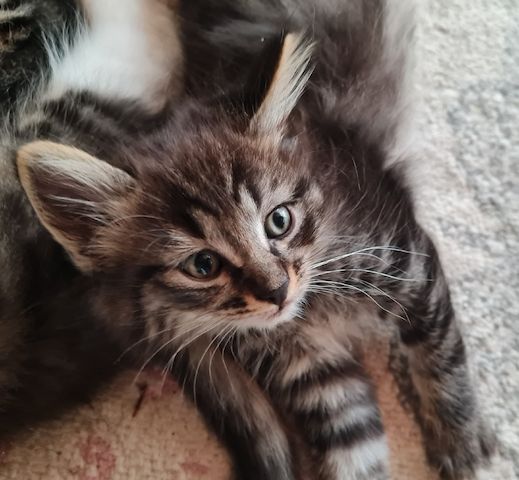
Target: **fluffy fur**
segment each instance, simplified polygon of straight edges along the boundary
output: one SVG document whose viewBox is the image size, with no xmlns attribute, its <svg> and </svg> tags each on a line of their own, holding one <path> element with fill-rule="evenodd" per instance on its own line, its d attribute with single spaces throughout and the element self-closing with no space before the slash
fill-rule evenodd
<svg viewBox="0 0 519 480">
<path fill-rule="evenodd" d="M 121 2 L 89 2 L 85 6 L 71 2 L 49 2 L 2 2 L 0 22 L 4 32 L 10 32 L 0 54 L 1 70 L 3 124 L 0 146 L 0 261 L 4 270 L 0 278 L 0 419 L 3 435 L 20 426 L 54 414 L 68 403 L 86 400 L 100 383 L 110 377 L 118 367 L 116 361 L 121 351 L 95 319 L 87 294 L 92 290 L 92 280 L 79 274 L 63 250 L 41 226 L 21 187 L 15 165 L 15 152 L 19 145 L 36 138 L 58 138 L 62 141 L 80 146 L 89 145 L 97 152 L 105 142 L 149 128 L 161 121 L 157 108 L 163 109 L 178 90 L 182 67 L 179 55 L 178 31 L 173 11 L 166 9 L 166 3 L 146 4 L 146 23 L 137 22 L 136 10 L 144 8 L 144 2 L 132 2 L 132 9 L 124 9 Z M 108 36 L 106 16 L 118 6 L 122 24 Z M 156 36 L 159 32 L 168 43 L 154 57 Z M 124 63 L 130 58 L 140 69 L 140 77 Z M 141 38 L 138 49 L 128 40 L 130 33 Z M 111 63 L 106 52 L 117 53 Z M 90 13 L 88 19 L 83 16 L 83 7 Z M 133 90 L 127 89 L 131 75 Z M 146 43 L 149 30 L 154 32 Z"/>
<path fill-rule="evenodd" d="M 232 452 L 239 479 L 384 479 L 388 477 L 384 432 L 372 388 L 357 353 L 356 338 L 371 327 L 364 319 L 380 317 L 397 327 L 403 357 L 410 365 L 411 387 L 430 462 L 445 479 L 471 478 L 478 464 L 489 456 L 492 444 L 480 418 L 468 376 L 464 346 L 450 300 L 448 287 L 434 246 L 415 219 L 411 197 L 402 172 L 402 144 L 407 98 L 408 50 L 412 28 L 410 3 L 390 0 L 229 2 L 187 1 L 182 7 L 186 48 L 186 97 L 171 110 L 152 115 L 144 102 L 100 101 L 106 91 L 71 94 L 45 102 L 18 135 L 25 140 L 41 139 L 17 149 L 18 175 L 31 205 L 42 224 L 83 273 L 85 307 L 143 367 L 154 361 L 175 375 Z M 288 209 L 292 223 L 278 236 L 269 235 L 267 219 L 280 207 Z M 196 271 L 203 279 L 189 273 L 188 264 L 198 252 L 211 252 L 213 260 Z"/>
</svg>

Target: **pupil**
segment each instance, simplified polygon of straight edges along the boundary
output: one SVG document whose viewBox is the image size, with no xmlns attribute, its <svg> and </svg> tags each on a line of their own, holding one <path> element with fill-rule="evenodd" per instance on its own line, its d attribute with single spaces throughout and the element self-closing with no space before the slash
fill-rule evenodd
<svg viewBox="0 0 519 480">
<path fill-rule="evenodd" d="M 278 211 L 275 211 L 273 215 L 273 221 L 276 227 L 280 229 L 283 229 L 285 225 L 285 216 Z"/>
<path fill-rule="evenodd" d="M 207 275 L 211 273 L 213 266 L 213 261 L 211 255 L 207 254 L 201 254 L 199 255 L 198 255 L 195 261 L 195 266 L 197 270 L 198 273 L 202 275 Z"/>
</svg>

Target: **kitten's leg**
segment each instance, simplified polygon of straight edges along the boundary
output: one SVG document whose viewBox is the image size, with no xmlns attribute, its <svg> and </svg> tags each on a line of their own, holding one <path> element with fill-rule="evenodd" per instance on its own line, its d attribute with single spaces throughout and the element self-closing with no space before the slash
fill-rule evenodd
<svg viewBox="0 0 519 480">
<path fill-rule="evenodd" d="M 318 480 L 379 480 L 388 479 L 388 450 L 379 410 L 372 386 L 362 367 L 338 341 L 333 332 L 327 331 L 328 326 L 310 334 L 305 341 L 308 347 L 293 355 L 280 370 L 276 365 L 271 371 L 279 371 L 271 382 L 269 390 L 273 399 L 293 422 L 306 445 L 310 447 L 314 457 L 311 463 L 318 465 L 317 474 Z M 318 344 L 312 341 L 318 338 Z"/>
<path fill-rule="evenodd" d="M 408 286 L 390 292 L 406 311 L 407 318 L 398 321 L 403 348 L 407 355 L 412 383 L 416 397 L 415 408 L 423 433 L 429 461 L 438 469 L 444 479 L 461 479 L 472 478 L 478 464 L 489 457 L 493 446 L 492 436 L 488 434 L 480 418 L 474 393 L 469 376 L 465 347 L 455 317 L 447 283 L 435 247 L 422 231 L 422 236 L 410 250 L 417 250 L 428 254 L 428 256 L 412 256 L 408 270 L 409 274 L 417 282 L 399 282 Z"/>
<path fill-rule="evenodd" d="M 205 419 L 226 445 L 233 459 L 236 480 L 294 480 L 293 463 L 288 438 L 276 412 L 265 394 L 249 375 L 235 362 L 201 341 L 191 347 L 177 364 L 174 372 L 180 384 L 184 385 L 185 393 L 193 396 L 197 407 Z"/>
</svg>

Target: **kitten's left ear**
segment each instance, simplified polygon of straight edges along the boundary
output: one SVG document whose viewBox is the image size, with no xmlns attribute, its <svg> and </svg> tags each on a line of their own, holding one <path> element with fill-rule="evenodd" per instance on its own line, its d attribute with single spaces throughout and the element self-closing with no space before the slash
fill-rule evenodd
<svg viewBox="0 0 519 480">
<path fill-rule="evenodd" d="M 290 33 L 284 36 L 271 78 L 270 83 L 260 104 L 250 123 L 250 131 L 271 135 L 278 135 L 283 133 L 287 119 L 295 107 L 307 84 L 313 69 L 309 66 L 314 45 L 301 34 Z"/>
<path fill-rule="evenodd" d="M 97 240 L 100 230 L 120 215 L 121 199 L 135 187 L 135 180 L 127 173 L 78 149 L 47 141 L 38 141 L 24 146 L 17 152 L 17 165 L 21 183 L 29 199 L 41 222 L 70 255 L 77 266 L 84 271 L 93 271 L 103 255 Z"/>
</svg>

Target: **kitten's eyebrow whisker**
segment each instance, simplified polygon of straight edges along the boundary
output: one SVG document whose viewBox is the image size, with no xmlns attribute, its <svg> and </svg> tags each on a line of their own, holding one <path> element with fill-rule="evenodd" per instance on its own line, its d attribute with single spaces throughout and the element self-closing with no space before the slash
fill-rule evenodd
<svg viewBox="0 0 519 480">
<path fill-rule="evenodd" d="M 141 190 L 139 193 L 151 199 L 156 201 L 160 204 L 164 204 L 164 200 L 154 195 L 153 195 L 146 191 Z"/>
</svg>

